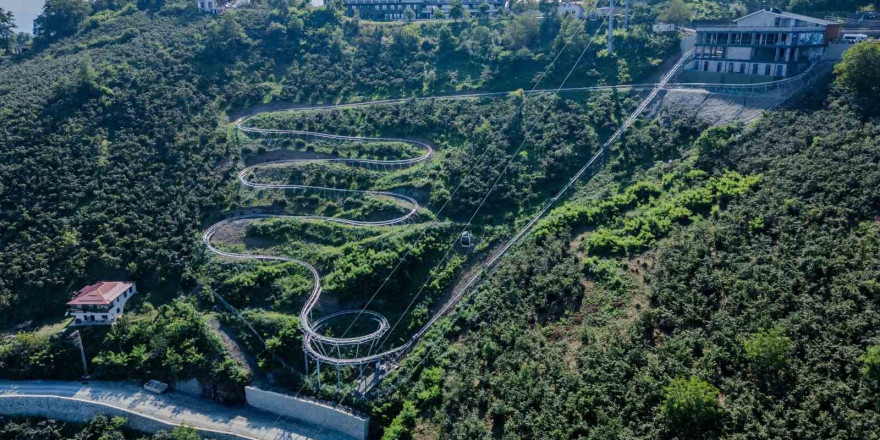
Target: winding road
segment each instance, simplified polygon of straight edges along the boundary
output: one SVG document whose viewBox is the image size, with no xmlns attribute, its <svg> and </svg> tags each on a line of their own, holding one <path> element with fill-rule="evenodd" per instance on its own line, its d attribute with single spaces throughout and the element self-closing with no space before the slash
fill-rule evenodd
<svg viewBox="0 0 880 440">
<path fill-rule="evenodd" d="M 88 383 L 61 381 L 17 381 L 1 380 L 0 385 L 0 414 L 53 418 L 74 422 L 86 422 L 98 414 L 122 415 L 131 418 L 147 419 L 147 423 L 142 423 L 140 428 L 155 431 L 152 426 L 170 430 L 177 426 L 187 426 L 198 430 L 201 435 L 212 438 L 251 440 L 352 440 L 347 435 L 318 427 L 245 406 L 230 407 L 206 399 L 172 391 L 161 395 L 146 392 L 138 386 L 125 382 L 92 381 Z"/>
<path fill-rule="evenodd" d="M 241 186 L 264 190 L 317 190 L 351 194 L 380 196 L 395 199 L 408 207 L 407 213 L 391 219 L 376 221 L 362 221 L 335 217 L 256 214 L 233 217 L 218 222 L 204 231 L 202 238 L 205 246 L 212 252 L 225 258 L 291 262 L 301 265 L 311 273 L 314 287 L 299 316 L 304 336 L 304 349 L 314 360 L 338 366 L 352 365 L 361 366 L 400 356 L 415 344 L 431 327 L 435 322 L 452 308 L 470 288 L 474 287 L 508 250 L 522 239 L 534 225 L 636 119 L 661 90 L 690 89 L 705 89 L 737 94 L 781 89 L 803 83 L 813 68 L 798 76 L 777 81 L 752 84 L 673 83 L 669 82 L 693 55 L 689 51 L 655 84 L 642 84 L 535 90 L 526 94 L 568 93 L 618 89 L 645 89 L 651 91 L 637 108 L 595 154 L 541 210 L 516 234 L 503 245 L 482 264 L 485 270 L 473 275 L 427 323 L 402 345 L 381 352 L 352 357 L 329 354 L 327 347 L 339 348 L 373 344 L 389 330 L 388 322 L 381 314 L 367 310 L 343 310 L 312 321 L 312 312 L 317 305 L 322 291 L 320 273 L 310 263 L 289 257 L 224 251 L 212 244 L 211 240 L 219 228 L 234 221 L 249 221 L 272 218 L 313 219 L 354 226 L 393 226 L 408 221 L 417 215 L 419 207 L 417 200 L 404 195 L 386 191 L 359 190 L 291 184 L 277 184 L 259 183 L 248 179 L 256 169 L 273 166 L 294 165 L 307 162 L 335 162 L 355 166 L 370 165 L 400 167 L 417 165 L 430 159 L 434 153 L 434 147 L 426 142 L 412 139 L 348 136 L 311 131 L 259 128 L 247 124 L 254 115 L 242 117 L 234 123 L 240 132 L 263 136 L 281 135 L 297 137 L 365 143 L 374 142 L 393 142 L 414 145 L 423 150 L 423 154 L 415 158 L 394 160 L 333 158 L 327 159 L 295 159 L 262 163 L 245 168 L 237 175 Z M 392 99 L 333 105 L 295 107 L 286 109 L 276 109 L 258 113 L 328 110 L 395 104 L 414 101 L 471 99 L 505 97 L 511 92 L 489 92 L 429 97 Z M 322 334 L 321 330 L 334 319 L 352 315 L 369 319 L 375 322 L 376 330 L 368 334 L 351 337 L 333 337 Z"/>
</svg>

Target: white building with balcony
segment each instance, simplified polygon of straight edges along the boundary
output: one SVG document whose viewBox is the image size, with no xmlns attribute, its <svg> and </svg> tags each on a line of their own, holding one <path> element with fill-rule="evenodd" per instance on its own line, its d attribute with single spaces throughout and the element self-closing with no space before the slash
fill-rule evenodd
<svg viewBox="0 0 880 440">
<path fill-rule="evenodd" d="M 567 16 L 569 15 L 579 19 L 583 18 L 585 14 L 585 10 L 581 4 L 570 1 L 564 1 L 557 6 L 557 14 L 563 16 Z"/>
<path fill-rule="evenodd" d="M 197 6 L 200 11 L 207 12 L 214 14 L 221 13 L 227 9 L 241 5 L 248 4 L 250 0 L 195 0 Z"/>
<path fill-rule="evenodd" d="M 708 72 L 749 74 L 776 77 L 788 77 L 796 75 L 807 69 L 809 65 L 821 59 L 828 41 L 837 38 L 838 25 L 834 22 L 786 12 L 773 8 L 767 8 L 742 17 L 729 24 L 697 27 L 693 62 L 689 66 L 690 70 Z"/>
<path fill-rule="evenodd" d="M 410 8 L 415 14 L 414 19 L 428 19 L 433 18 L 435 10 L 441 10 L 446 18 L 449 18 L 453 0 L 343 0 L 346 8 L 346 15 L 351 16 L 356 15 L 365 20 L 390 21 L 406 19 L 406 10 Z M 462 6 L 473 17 L 480 17 L 479 6 L 485 2 L 490 6 L 486 14 L 490 17 L 495 17 L 505 6 L 506 0 L 462 0 Z"/>
<path fill-rule="evenodd" d="M 73 325 L 109 325 L 115 323 L 117 318 L 123 314 L 125 305 L 132 296 L 137 293 L 135 284 L 127 282 L 112 282 L 102 281 L 85 287 L 76 293 L 73 299 L 67 303 L 67 314 L 74 318 Z"/>
</svg>

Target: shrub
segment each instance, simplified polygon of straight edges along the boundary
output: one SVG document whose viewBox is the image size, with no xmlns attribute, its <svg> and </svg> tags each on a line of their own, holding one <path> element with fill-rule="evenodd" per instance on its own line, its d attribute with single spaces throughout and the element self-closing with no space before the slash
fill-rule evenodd
<svg viewBox="0 0 880 440">
<path fill-rule="evenodd" d="M 663 414 L 671 424 L 674 430 L 694 434 L 705 432 L 710 429 L 722 414 L 722 409 L 718 401 L 720 392 L 717 388 L 703 380 L 695 377 L 689 379 L 681 378 L 674 379 L 664 390 L 665 397 L 661 409 Z"/>
<path fill-rule="evenodd" d="M 880 345 L 876 345 L 868 348 L 865 354 L 859 358 L 859 362 L 863 365 L 862 371 L 865 376 L 874 381 L 880 381 Z"/>
<path fill-rule="evenodd" d="M 793 344 L 792 340 L 783 334 L 783 329 L 777 328 L 759 332 L 752 335 L 742 343 L 750 361 L 757 367 L 761 369 L 781 369 L 787 366 L 793 348 Z"/>
</svg>

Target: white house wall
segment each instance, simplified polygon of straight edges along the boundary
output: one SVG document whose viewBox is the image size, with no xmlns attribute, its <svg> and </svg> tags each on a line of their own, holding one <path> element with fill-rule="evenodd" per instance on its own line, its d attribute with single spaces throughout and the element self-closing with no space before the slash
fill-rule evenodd
<svg viewBox="0 0 880 440">
<path fill-rule="evenodd" d="M 747 47 L 727 47 L 727 58 L 735 60 L 751 60 L 751 48 Z"/>
</svg>

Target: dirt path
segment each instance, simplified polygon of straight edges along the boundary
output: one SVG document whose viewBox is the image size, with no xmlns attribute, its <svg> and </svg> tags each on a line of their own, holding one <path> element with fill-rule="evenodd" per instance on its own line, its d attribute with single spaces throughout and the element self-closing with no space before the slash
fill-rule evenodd
<svg viewBox="0 0 880 440">
<path fill-rule="evenodd" d="M 241 346 L 231 330 L 225 326 L 216 318 L 212 318 L 208 323 L 209 327 L 213 332 L 219 336 L 228 354 L 241 366 L 249 372 L 252 378 L 254 386 L 261 388 L 268 388 L 270 385 L 262 370 L 259 366 L 256 358 L 247 352 L 245 348 Z"/>
</svg>

